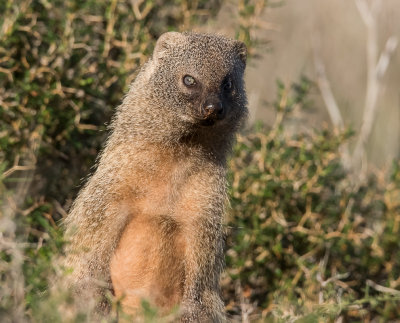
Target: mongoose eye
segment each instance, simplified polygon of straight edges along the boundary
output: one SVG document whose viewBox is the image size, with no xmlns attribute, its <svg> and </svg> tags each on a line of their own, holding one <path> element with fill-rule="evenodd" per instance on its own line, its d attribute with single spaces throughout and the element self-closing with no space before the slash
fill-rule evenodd
<svg viewBox="0 0 400 323">
<path fill-rule="evenodd" d="M 190 87 L 195 85 L 196 84 L 196 80 L 194 79 L 195 78 L 189 75 L 185 75 L 183 79 L 183 83 L 187 86 Z"/>
<path fill-rule="evenodd" d="M 233 84 L 232 86 L 232 81 L 229 79 L 225 81 L 223 85 L 223 90 L 226 92 L 230 92 L 232 88 Z"/>
</svg>

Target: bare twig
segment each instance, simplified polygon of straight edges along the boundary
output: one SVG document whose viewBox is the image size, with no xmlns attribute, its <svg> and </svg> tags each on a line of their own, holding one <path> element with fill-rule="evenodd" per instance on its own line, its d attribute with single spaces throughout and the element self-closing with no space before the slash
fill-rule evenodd
<svg viewBox="0 0 400 323">
<path fill-rule="evenodd" d="M 117 4 L 117 0 L 112 0 L 110 4 L 108 17 L 107 18 L 107 24 L 104 43 L 103 57 L 107 57 L 111 48 L 111 41 L 113 37 L 113 30 L 115 22 L 116 17 L 115 16 L 115 12 Z"/>
<path fill-rule="evenodd" d="M 377 17 L 378 9 L 381 4 L 381 0 L 374 0 L 369 7 L 366 0 L 355 0 L 358 9 L 361 17 L 365 25 L 367 33 L 367 84 L 365 104 L 362 123 L 360 133 L 357 140 L 353 155 L 353 167 L 356 169 L 361 168 L 360 176 L 362 179 L 365 175 L 366 170 L 365 145 L 369 138 L 373 125 L 377 107 L 377 102 L 379 91 L 379 83 L 376 74 L 376 66 L 378 59 L 378 46 L 377 23 Z"/>
<path fill-rule="evenodd" d="M 142 0 L 131 0 L 132 9 L 137 20 L 143 20 L 150 12 L 153 7 L 154 6 L 150 3 L 145 2 L 147 3 L 146 4 L 142 11 L 140 8 L 140 6 L 146 1 Z"/>
<path fill-rule="evenodd" d="M 353 152 L 351 156 L 347 144 L 340 147 L 343 165 L 347 168 L 352 169 L 357 176 L 357 183 L 362 181 L 366 178 L 367 164 L 367 157 L 365 152 L 366 146 L 372 131 L 378 107 L 378 99 L 380 91 L 382 79 L 386 72 L 390 63 L 391 58 L 398 45 L 398 39 L 394 36 L 389 37 L 387 41 L 384 49 L 380 55 L 378 47 L 378 29 L 377 24 L 379 11 L 382 5 L 382 0 L 372 0 L 370 3 L 366 0 L 354 0 L 367 32 L 367 42 L 366 46 L 367 60 L 367 85 L 361 127 Z M 317 75 L 317 83 L 334 127 L 339 130 L 343 130 L 344 126 L 343 119 L 327 78 L 324 65 L 317 50 L 314 39 L 314 63 Z"/>
<path fill-rule="evenodd" d="M 241 322 L 246 323 L 250 322 L 250 314 L 254 311 L 253 307 L 249 302 L 248 298 L 245 296 L 245 292 L 243 290 L 241 286 L 240 280 L 238 280 L 235 287 L 236 291 L 236 295 L 238 295 L 240 299 L 241 317 Z"/>
<path fill-rule="evenodd" d="M 385 48 L 380 57 L 376 67 L 376 76 L 379 80 L 383 77 L 386 72 L 390 62 L 390 60 L 394 53 L 398 45 L 398 41 L 397 37 L 393 36 L 391 36 L 387 41 L 385 47 Z"/>
<path fill-rule="evenodd" d="M 11 32 L 12 28 L 13 28 L 15 23 L 19 17 L 25 13 L 29 8 L 32 1 L 33 0 L 26 0 L 28 1 L 24 1 L 21 3 L 15 4 L 13 7 L 14 11 L 12 14 L 8 15 L 3 15 L 2 19 L 3 18 L 4 18 L 3 22 L 0 26 L 0 39 L 3 39 L 4 36 Z"/>
<path fill-rule="evenodd" d="M 315 45 L 313 49 L 314 66 L 315 66 L 317 77 L 317 84 L 320 90 L 323 99 L 328 111 L 331 120 L 335 128 L 339 130 L 343 130 L 344 124 L 343 119 L 341 113 L 331 89 L 330 83 L 327 78 L 324 65 Z"/>
<path fill-rule="evenodd" d="M 391 36 L 386 43 L 385 47 L 378 60 L 378 43 L 377 16 L 382 4 L 382 0 L 373 0 L 369 7 L 366 0 L 354 0 L 367 30 L 367 86 L 364 111 L 361 129 L 356 144 L 353 155 L 353 169 L 361 169 L 360 176 L 361 181 L 365 177 L 367 168 L 367 159 L 365 155 L 365 147 L 371 134 L 378 106 L 377 103 L 381 85 L 381 80 L 387 70 L 391 58 L 397 46 L 398 41 L 395 36 Z"/>
<path fill-rule="evenodd" d="M 3 178 L 7 177 L 16 171 L 22 171 L 31 170 L 35 169 L 35 165 L 31 165 L 23 166 L 19 165 L 15 165 L 3 173 Z"/>
<path fill-rule="evenodd" d="M 367 280 L 367 285 L 371 286 L 371 287 L 380 292 L 385 293 L 391 294 L 394 295 L 400 295 L 400 290 L 398 290 L 391 288 L 379 285 L 380 284 L 377 284 L 371 280 Z"/>
<path fill-rule="evenodd" d="M 317 84 L 319 88 L 321 95 L 329 114 L 332 123 L 336 132 L 342 132 L 344 129 L 344 123 L 343 118 L 338 105 L 331 89 L 330 83 L 327 77 L 324 64 L 322 60 L 317 46 L 318 42 L 314 36 L 313 43 L 313 52 L 314 64 L 317 76 Z M 350 153 L 349 148 L 346 142 L 339 147 L 339 151 L 341 155 L 343 165 L 346 169 L 350 169 L 351 162 L 350 161 Z"/>
</svg>

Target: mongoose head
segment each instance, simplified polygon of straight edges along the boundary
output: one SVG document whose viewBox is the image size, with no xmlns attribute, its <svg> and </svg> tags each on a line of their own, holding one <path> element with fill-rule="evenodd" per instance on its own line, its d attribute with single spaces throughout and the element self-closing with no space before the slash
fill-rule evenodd
<svg viewBox="0 0 400 323">
<path fill-rule="evenodd" d="M 156 142 L 166 144 L 178 144 L 183 142 L 196 143 L 203 143 L 207 146 L 220 147 L 220 144 L 232 142 L 233 135 L 247 115 L 247 103 L 243 79 L 246 62 L 246 47 L 242 42 L 213 34 L 187 33 L 168 32 L 162 35 L 157 42 L 152 56 L 142 68 L 120 106 L 111 126 L 114 140 L 124 140 L 128 137 L 135 138 L 135 142 Z M 141 140 L 136 140 L 139 135 Z"/>
<path fill-rule="evenodd" d="M 192 129 L 208 127 L 231 127 L 235 130 L 247 113 L 243 76 L 246 64 L 247 51 L 244 43 L 218 35 L 210 34 L 169 32 L 162 35 L 157 42 L 150 64 L 149 76 L 149 86 L 152 90 L 152 96 L 155 103 L 162 102 L 163 106 L 163 113 L 167 113 L 174 118 L 177 127 L 186 125 L 187 129 Z"/>
</svg>

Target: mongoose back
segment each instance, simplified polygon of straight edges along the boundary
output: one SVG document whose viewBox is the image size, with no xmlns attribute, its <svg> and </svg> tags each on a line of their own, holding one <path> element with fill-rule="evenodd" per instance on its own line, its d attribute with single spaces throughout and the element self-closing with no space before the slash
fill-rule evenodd
<svg viewBox="0 0 400 323">
<path fill-rule="evenodd" d="M 73 268 L 70 283 L 79 296 L 99 300 L 99 307 L 107 308 L 107 303 L 101 299 L 108 288 L 118 297 L 122 297 L 124 309 L 133 314 L 139 307 L 142 298 L 166 312 L 176 305 L 180 308 L 181 322 L 221 322 L 225 317 L 219 287 L 219 278 L 224 262 L 223 216 L 227 200 L 226 189 L 226 163 L 235 134 L 247 113 L 243 76 L 246 63 L 246 47 L 242 42 L 211 34 L 169 32 L 162 35 L 157 42 L 152 56 L 142 68 L 116 112 L 110 127 L 111 133 L 98 160 L 97 169 L 78 195 L 66 220 L 66 233 L 70 240 L 67 250 L 66 265 Z"/>
</svg>

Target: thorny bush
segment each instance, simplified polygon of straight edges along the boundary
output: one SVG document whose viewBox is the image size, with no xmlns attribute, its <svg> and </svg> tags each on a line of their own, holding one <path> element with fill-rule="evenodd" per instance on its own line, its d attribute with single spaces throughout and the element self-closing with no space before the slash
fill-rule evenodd
<svg viewBox="0 0 400 323">
<path fill-rule="evenodd" d="M 52 298 L 47 292 L 50 278 L 55 275 L 53 264 L 64 243 L 58 220 L 63 217 L 78 189 L 82 178 L 89 173 L 105 136 L 105 122 L 109 120 L 137 69 L 147 58 L 157 37 L 164 31 L 180 26 L 184 29 L 217 13 L 222 1 L 96 0 L 80 1 L 6 0 L 0 2 L 0 194 L 0 272 L 1 276 L 0 305 L 0 321 L 66 321 L 65 313 L 55 311 L 60 305 L 72 303 L 69 298 Z M 239 137 L 231 163 L 231 206 L 227 244 L 227 270 L 222 283 L 228 311 L 233 318 L 263 318 L 285 322 L 301 318 L 316 321 L 342 317 L 352 322 L 376 318 L 394 319 L 399 317 L 400 257 L 399 227 L 400 223 L 400 164 L 395 162 L 392 177 L 374 176 L 366 186 L 354 187 L 340 164 L 338 148 L 348 135 L 335 136 L 327 129 L 289 136 L 283 127 L 290 110 L 305 106 L 309 82 L 304 80 L 290 90 L 279 84 L 276 123 L 270 130 L 260 127 Z M 262 1 L 238 0 L 240 21 L 244 22 L 260 11 Z M 241 24 L 237 37 L 250 42 L 251 24 Z M 86 321 L 86 316 L 77 316 L 74 321 Z"/>
</svg>

